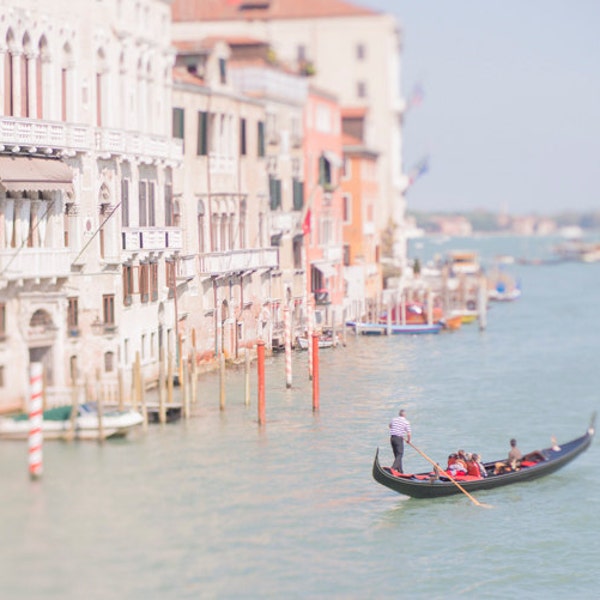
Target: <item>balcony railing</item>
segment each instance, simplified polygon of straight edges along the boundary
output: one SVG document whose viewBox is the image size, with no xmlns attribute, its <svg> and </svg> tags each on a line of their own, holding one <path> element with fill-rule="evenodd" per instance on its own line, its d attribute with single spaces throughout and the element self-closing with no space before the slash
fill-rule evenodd
<svg viewBox="0 0 600 600">
<path fill-rule="evenodd" d="M 0 278 L 13 281 L 20 279 L 62 278 L 70 276 L 71 271 L 71 251 L 67 249 L 35 248 L 24 248 L 20 249 L 0 249 Z"/>
<path fill-rule="evenodd" d="M 182 232 L 181 228 L 149 227 L 143 228 L 122 228 L 122 249 L 128 251 L 137 252 L 141 250 L 182 250 Z"/>
<path fill-rule="evenodd" d="M 278 268 L 279 262 L 277 248 L 265 248 L 261 249 L 235 250 L 232 251 L 204 254 L 199 256 L 199 270 L 201 274 L 215 275 L 261 269 Z"/>
<path fill-rule="evenodd" d="M 168 137 L 116 129 L 99 128 L 79 124 L 2 116 L 0 120 L 0 138 L 4 146 L 24 148 L 39 152 L 58 153 L 62 151 L 69 153 L 95 151 L 101 154 L 133 154 L 153 159 L 171 160 L 179 163 L 183 156 L 183 144 L 181 140 Z"/>
</svg>

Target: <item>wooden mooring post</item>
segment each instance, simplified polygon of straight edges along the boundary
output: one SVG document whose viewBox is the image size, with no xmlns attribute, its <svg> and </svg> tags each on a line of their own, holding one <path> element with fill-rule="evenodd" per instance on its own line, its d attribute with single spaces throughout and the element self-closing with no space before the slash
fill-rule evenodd
<svg viewBox="0 0 600 600">
<path fill-rule="evenodd" d="M 262 339 L 257 342 L 257 364 L 258 386 L 258 421 L 259 425 L 265 424 L 265 343 Z"/>
</svg>

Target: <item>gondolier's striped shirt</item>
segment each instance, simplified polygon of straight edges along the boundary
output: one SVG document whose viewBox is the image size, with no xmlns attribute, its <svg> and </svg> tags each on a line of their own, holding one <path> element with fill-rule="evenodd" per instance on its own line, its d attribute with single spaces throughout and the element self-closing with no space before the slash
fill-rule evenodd
<svg viewBox="0 0 600 600">
<path fill-rule="evenodd" d="M 404 417 L 399 416 L 392 419 L 389 425 L 390 433 L 391 436 L 399 436 L 404 438 L 411 433 L 411 429 L 410 422 Z"/>
</svg>

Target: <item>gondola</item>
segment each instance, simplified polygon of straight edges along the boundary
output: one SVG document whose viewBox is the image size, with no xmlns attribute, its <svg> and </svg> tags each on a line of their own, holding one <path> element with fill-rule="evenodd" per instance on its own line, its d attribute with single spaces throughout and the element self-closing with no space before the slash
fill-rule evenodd
<svg viewBox="0 0 600 600">
<path fill-rule="evenodd" d="M 517 470 L 495 475 L 494 470 L 497 462 L 504 462 L 505 459 L 483 463 L 489 476 L 478 479 L 469 479 L 455 478 L 461 487 L 469 492 L 492 489 L 497 487 L 529 481 L 551 474 L 569 463 L 590 446 L 595 432 L 595 412 L 584 435 L 561 445 L 554 444 L 548 448 L 525 455 L 521 465 Z M 375 480 L 379 483 L 399 493 L 415 498 L 437 498 L 461 493 L 461 489 L 448 478 L 443 475 L 437 476 L 432 472 L 414 474 L 393 475 L 389 467 L 380 466 L 378 448 L 374 460 L 372 473 Z M 535 455 L 537 460 L 524 460 L 531 455 Z"/>
</svg>

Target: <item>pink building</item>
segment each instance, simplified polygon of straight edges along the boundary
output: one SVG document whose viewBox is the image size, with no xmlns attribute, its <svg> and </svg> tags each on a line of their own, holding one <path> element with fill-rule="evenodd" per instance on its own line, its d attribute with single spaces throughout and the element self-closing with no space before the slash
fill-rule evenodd
<svg viewBox="0 0 600 600">
<path fill-rule="evenodd" d="M 343 200 L 339 185 L 342 160 L 341 111 L 336 96 L 311 86 L 308 96 L 304 119 L 305 199 L 305 243 L 307 267 L 307 281 L 309 300 L 314 297 L 316 326 L 341 322 L 344 298 L 343 261 Z"/>
</svg>

